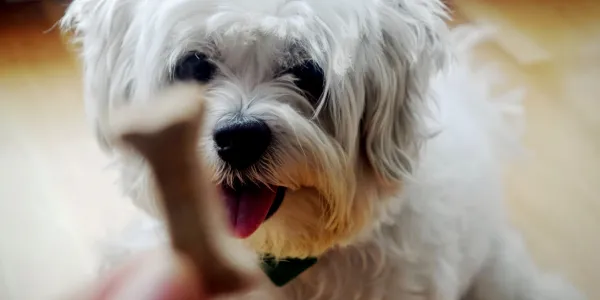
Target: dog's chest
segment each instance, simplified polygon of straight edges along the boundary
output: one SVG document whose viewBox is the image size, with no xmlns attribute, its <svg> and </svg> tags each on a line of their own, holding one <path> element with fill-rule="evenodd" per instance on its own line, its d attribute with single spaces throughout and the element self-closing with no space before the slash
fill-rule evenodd
<svg viewBox="0 0 600 300">
<path fill-rule="evenodd" d="M 290 299 L 339 300 L 355 299 L 360 300 L 377 300 L 398 299 L 398 295 L 424 293 L 426 289 L 427 276 L 419 272 L 413 272 L 414 268 L 404 268 L 408 265 L 399 255 L 391 253 L 384 248 L 374 245 L 357 248 L 347 249 L 333 253 L 322 259 L 314 266 L 299 277 L 288 284 L 284 288 Z"/>
</svg>

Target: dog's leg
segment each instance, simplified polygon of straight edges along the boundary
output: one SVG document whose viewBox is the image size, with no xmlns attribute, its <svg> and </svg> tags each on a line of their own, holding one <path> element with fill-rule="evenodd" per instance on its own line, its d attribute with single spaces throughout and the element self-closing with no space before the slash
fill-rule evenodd
<svg viewBox="0 0 600 300">
<path fill-rule="evenodd" d="M 404 276 L 401 285 L 403 285 L 403 291 L 398 295 L 394 295 L 393 299 L 412 300 L 460 300 L 460 295 L 458 291 L 458 286 L 455 281 L 456 276 L 449 276 L 448 270 L 437 269 L 431 277 L 423 278 L 421 284 L 409 283 L 411 282 L 406 280 L 410 277 Z"/>
<path fill-rule="evenodd" d="M 475 279 L 472 292 L 468 299 L 485 300 L 582 300 L 586 298 L 575 289 L 559 277 L 540 271 L 532 260 L 519 236 L 508 229 L 492 248 L 489 256 L 482 270 Z"/>
</svg>

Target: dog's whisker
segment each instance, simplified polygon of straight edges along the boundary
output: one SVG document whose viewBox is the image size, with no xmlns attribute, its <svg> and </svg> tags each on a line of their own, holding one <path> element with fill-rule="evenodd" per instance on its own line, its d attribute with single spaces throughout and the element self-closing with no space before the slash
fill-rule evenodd
<svg viewBox="0 0 600 300">
<path fill-rule="evenodd" d="M 295 127 L 291 126 L 292 131 L 294 136 L 296 140 L 296 142 L 300 149 L 302 153 L 303 158 L 307 161 L 308 161 L 308 157 L 306 154 L 303 144 L 300 140 L 297 130 L 296 131 Z"/>
</svg>

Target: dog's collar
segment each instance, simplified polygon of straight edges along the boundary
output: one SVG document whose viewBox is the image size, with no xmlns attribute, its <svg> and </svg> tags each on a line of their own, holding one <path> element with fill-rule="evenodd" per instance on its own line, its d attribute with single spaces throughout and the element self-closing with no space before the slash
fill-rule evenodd
<svg viewBox="0 0 600 300">
<path fill-rule="evenodd" d="M 298 276 L 316 263 L 318 258 L 312 257 L 302 259 L 298 258 L 287 258 L 282 260 L 278 260 L 272 256 L 267 255 L 262 257 L 261 267 L 263 271 L 277 287 L 283 286 Z"/>
</svg>

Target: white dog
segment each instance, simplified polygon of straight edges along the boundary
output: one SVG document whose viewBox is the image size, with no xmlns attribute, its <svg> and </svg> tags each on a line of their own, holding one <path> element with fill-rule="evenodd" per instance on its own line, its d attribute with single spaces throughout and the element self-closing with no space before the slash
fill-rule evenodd
<svg viewBox="0 0 600 300">
<path fill-rule="evenodd" d="M 209 119 L 198 147 L 202 146 L 228 209 L 234 232 L 258 253 L 291 262 L 283 268 L 295 273 L 280 282 L 289 299 L 397 299 L 566 300 L 583 298 L 577 291 L 559 279 L 543 273 L 533 263 L 517 235 L 507 223 L 502 202 L 501 165 L 503 156 L 518 148 L 518 136 L 505 121 L 506 98 L 491 99 L 487 73 L 474 73 L 464 58 L 473 41 L 463 30 L 449 30 L 445 22 L 446 10 L 439 0 L 74 0 L 62 23 L 75 31 L 84 62 L 86 102 L 100 140 L 108 150 L 112 147 L 103 137 L 113 109 L 146 99 L 179 80 L 207 85 Z M 153 205 L 153 189 L 146 167 L 140 159 L 116 153 L 126 190 L 138 205 L 160 217 Z M 315 263 L 291 259 L 317 258 Z"/>
</svg>

